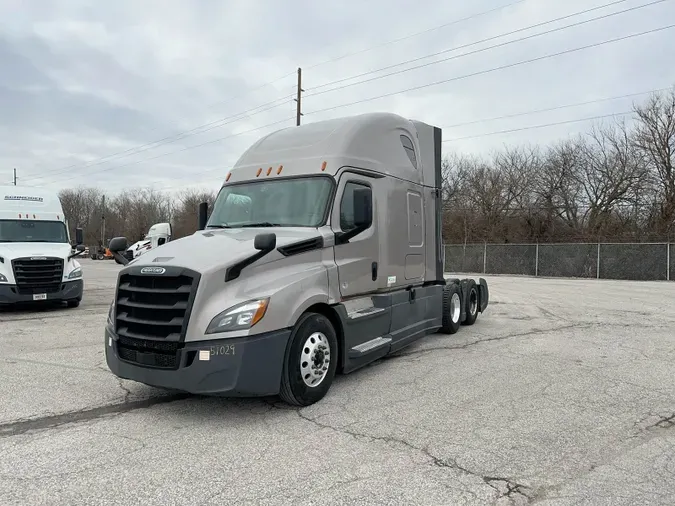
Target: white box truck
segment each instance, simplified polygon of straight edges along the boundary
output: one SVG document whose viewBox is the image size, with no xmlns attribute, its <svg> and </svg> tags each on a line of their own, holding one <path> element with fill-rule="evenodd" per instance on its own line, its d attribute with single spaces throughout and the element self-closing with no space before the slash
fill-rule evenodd
<svg viewBox="0 0 675 506">
<path fill-rule="evenodd" d="M 488 305 L 488 287 L 485 279 L 447 279 L 444 275 L 441 229 L 442 210 L 441 129 L 389 113 L 371 113 L 283 129 L 265 136 L 250 147 L 226 176 L 207 223 L 205 203 L 200 206 L 200 230 L 127 262 L 122 255 L 128 244 L 123 236 L 110 241 L 111 252 L 128 263 L 120 270 L 104 333 L 107 365 L 116 376 L 156 386 L 199 394 L 227 396 L 278 395 L 292 405 L 309 405 L 321 399 L 329 389 L 336 372 L 349 373 L 388 354 L 393 353 L 431 333 L 455 334 L 462 323 L 470 326 Z"/>
<path fill-rule="evenodd" d="M 39 188 L 15 186 L 0 186 L 0 305 L 41 301 L 64 302 L 70 307 L 78 307 L 83 297 L 83 281 L 81 264 L 74 258 L 85 250 L 81 228 L 76 230 L 76 247 L 73 253 L 67 222 L 57 193 Z"/>
</svg>

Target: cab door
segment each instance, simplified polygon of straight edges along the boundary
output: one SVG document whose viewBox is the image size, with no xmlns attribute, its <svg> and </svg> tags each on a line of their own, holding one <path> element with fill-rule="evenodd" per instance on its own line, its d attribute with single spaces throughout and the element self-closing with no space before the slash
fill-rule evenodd
<svg viewBox="0 0 675 506">
<path fill-rule="evenodd" d="M 352 172 L 346 171 L 338 178 L 338 186 L 331 219 L 331 227 L 336 236 L 334 252 L 338 273 L 340 294 L 344 298 L 349 298 L 377 291 L 380 274 L 379 248 L 378 233 L 378 204 L 375 195 L 374 186 L 379 179 L 369 177 L 359 172 Z M 368 228 L 346 242 L 340 242 L 340 234 L 348 232 L 354 228 L 354 192 L 358 189 L 364 189 L 372 193 L 372 222 Z"/>
</svg>

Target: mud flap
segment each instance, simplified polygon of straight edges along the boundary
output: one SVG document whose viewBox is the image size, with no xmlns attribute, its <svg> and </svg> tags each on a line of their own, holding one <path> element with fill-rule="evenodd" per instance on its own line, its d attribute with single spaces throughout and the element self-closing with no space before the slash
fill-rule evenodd
<svg viewBox="0 0 675 506">
<path fill-rule="evenodd" d="M 479 283 L 478 285 L 480 302 L 479 306 L 480 312 L 484 312 L 487 307 L 489 303 L 489 292 L 487 283 L 484 278 L 479 278 Z"/>
</svg>

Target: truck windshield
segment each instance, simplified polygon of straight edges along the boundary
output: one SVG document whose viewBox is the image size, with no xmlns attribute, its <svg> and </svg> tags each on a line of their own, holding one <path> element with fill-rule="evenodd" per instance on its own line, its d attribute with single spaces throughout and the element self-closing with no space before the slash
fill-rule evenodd
<svg viewBox="0 0 675 506">
<path fill-rule="evenodd" d="M 0 220 L 0 243 L 13 242 L 38 242 L 61 243 L 68 243 L 67 231 L 64 223 L 59 221 L 37 221 L 36 220 Z"/>
<path fill-rule="evenodd" d="M 333 185 L 333 179 L 323 176 L 288 179 L 273 179 L 233 185 L 223 187 L 218 195 L 207 227 L 216 228 L 228 228 L 261 226 L 316 227 L 323 225 L 326 217 L 326 210 Z"/>
</svg>

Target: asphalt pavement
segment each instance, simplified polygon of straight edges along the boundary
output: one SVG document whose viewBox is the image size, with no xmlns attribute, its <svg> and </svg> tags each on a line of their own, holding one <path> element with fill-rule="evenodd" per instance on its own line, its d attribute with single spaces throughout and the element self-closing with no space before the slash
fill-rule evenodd
<svg viewBox="0 0 675 506">
<path fill-rule="evenodd" d="M 453 505 L 472 504 L 613 505 L 675 504 L 675 283 L 546 279 L 487 276 L 492 303 L 473 327 L 463 327 L 456 336 L 434 335 L 351 375 L 337 377 L 328 395 L 319 403 L 303 409 L 290 408 L 274 398 L 229 400 L 186 396 L 115 378 L 105 366 L 103 330 L 119 267 L 113 262 L 84 260 L 85 296 L 80 308 L 0 310 L 0 503 L 7 505 L 225 505 Z"/>
</svg>

